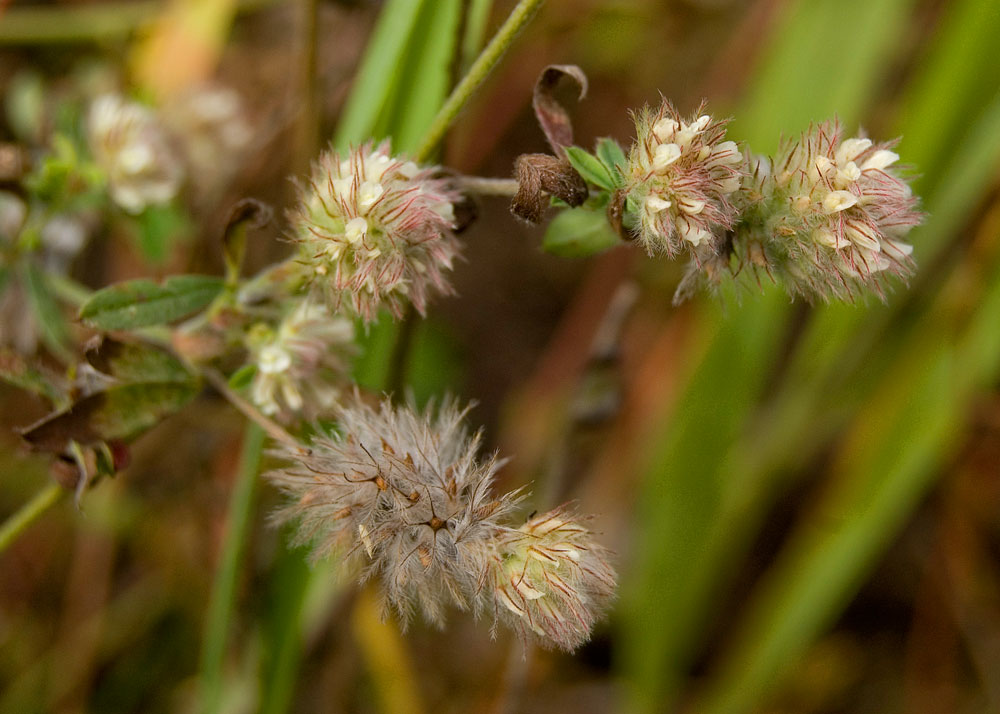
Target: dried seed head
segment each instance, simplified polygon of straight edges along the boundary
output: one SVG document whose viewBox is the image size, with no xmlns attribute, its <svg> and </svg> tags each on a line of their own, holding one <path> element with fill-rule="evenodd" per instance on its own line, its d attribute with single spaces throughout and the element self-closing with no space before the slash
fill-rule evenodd
<svg viewBox="0 0 1000 714">
<path fill-rule="evenodd" d="M 298 541 L 314 543 L 314 555 L 320 558 L 336 548 L 364 565 L 364 576 L 378 580 L 385 608 L 395 610 L 405 623 L 417 606 L 431 622 L 442 623 L 446 605 L 472 606 L 485 552 L 519 497 L 515 492 L 496 500 L 490 486 L 500 463 L 494 458 L 478 459 L 479 434 L 470 435 L 462 422 L 465 412 L 449 400 L 436 410 L 431 406 L 422 413 L 384 401 L 376 409 L 366 405 L 356 396 L 336 414 L 343 436 L 316 438 L 308 456 L 289 450 L 279 454 L 293 463 L 267 476 L 293 498 L 280 514 L 280 518 L 299 521 Z"/>
<path fill-rule="evenodd" d="M 636 237 L 650 255 L 662 252 L 672 257 L 685 247 L 714 246 L 716 234 L 731 227 L 736 214 L 729 197 L 740 187 L 742 157 L 734 141 L 725 141 L 725 122 L 715 120 L 700 109 L 696 118 L 685 122 L 669 102 L 664 101 L 656 113 L 647 108 L 637 114 L 637 137 L 629 156 L 626 176 L 628 199 L 637 215 Z"/>
<path fill-rule="evenodd" d="M 339 392 L 337 385 L 343 382 L 348 369 L 348 360 L 354 349 L 354 324 L 343 317 L 330 315 L 325 305 L 302 301 L 293 307 L 276 329 L 262 323 L 254 326 L 247 336 L 248 345 L 256 370 L 251 389 L 251 397 L 264 414 L 288 420 L 295 416 L 313 419 L 329 411 L 335 403 Z"/>
<path fill-rule="evenodd" d="M 160 204 L 170 201 L 177 193 L 183 179 L 183 168 L 171 148 L 161 126 L 151 111 L 139 104 L 125 100 L 122 96 L 108 94 L 98 97 L 90 106 L 87 124 L 89 144 L 96 161 L 107 174 L 110 194 L 113 200 L 127 212 L 140 213 L 147 205 Z"/>
<path fill-rule="evenodd" d="M 407 299 L 423 314 L 430 292 L 451 293 L 443 273 L 450 269 L 460 247 L 452 231 L 455 221 L 453 207 L 459 196 L 446 188 L 445 182 L 432 178 L 433 169 L 422 169 L 412 162 L 390 156 L 387 141 L 374 149 L 371 143 L 353 150 L 343 157 L 335 152 L 324 152 L 317 161 L 292 217 L 296 238 L 301 245 L 301 259 L 309 279 L 325 297 L 333 311 L 346 304 L 367 322 L 374 320 L 381 305 L 399 317 Z"/>
<path fill-rule="evenodd" d="M 487 593 L 492 596 L 496 617 L 511 627 L 524 639 L 533 638 L 544 646 L 553 646 L 572 651 L 588 640 L 593 626 L 612 599 L 616 583 L 615 572 L 608 562 L 606 550 L 593 541 L 591 533 L 564 507 L 532 518 L 519 529 L 505 532 L 498 538 L 487 568 Z"/>
</svg>

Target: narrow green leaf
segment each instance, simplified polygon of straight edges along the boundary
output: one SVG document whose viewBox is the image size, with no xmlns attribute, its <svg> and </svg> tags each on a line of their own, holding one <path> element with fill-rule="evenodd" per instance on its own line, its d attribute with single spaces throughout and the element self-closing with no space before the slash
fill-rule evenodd
<svg viewBox="0 0 1000 714">
<path fill-rule="evenodd" d="M 104 330 L 134 329 L 173 322 L 205 308 L 222 290 L 223 280 L 219 277 L 200 275 L 179 275 L 168 278 L 161 284 L 142 279 L 112 285 L 97 292 L 81 307 L 79 317 L 95 327 Z"/>
<path fill-rule="evenodd" d="M 561 211 L 548 225 L 542 243 L 542 248 L 547 252 L 564 257 L 587 257 L 607 250 L 619 244 L 620 240 L 611 228 L 604 213 L 592 211 L 585 208 L 574 208 Z"/>
<path fill-rule="evenodd" d="M 577 146 L 567 146 L 565 150 L 566 156 L 572 166 L 588 183 L 610 191 L 617 189 L 617 184 L 612 174 L 605 165 L 596 157 Z"/>
</svg>

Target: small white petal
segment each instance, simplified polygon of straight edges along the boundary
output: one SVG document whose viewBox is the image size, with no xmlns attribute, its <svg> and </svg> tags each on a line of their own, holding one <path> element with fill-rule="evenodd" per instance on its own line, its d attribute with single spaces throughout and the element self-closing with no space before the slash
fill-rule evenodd
<svg viewBox="0 0 1000 714">
<path fill-rule="evenodd" d="M 826 197 L 823 202 L 824 210 L 828 213 L 833 213 L 845 210 L 853 206 L 857 203 L 857 197 L 849 191 L 838 190 L 836 191 L 831 191 Z"/>
<path fill-rule="evenodd" d="M 653 125 L 653 132 L 661 142 L 666 142 L 673 138 L 673 136 L 678 127 L 677 122 L 671 118 L 662 118 Z"/>
<path fill-rule="evenodd" d="M 870 170 L 883 170 L 894 163 L 899 160 L 899 156 L 894 152 L 883 149 L 876 152 L 863 163 L 861 167 L 861 171 Z"/>
<path fill-rule="evenodd" d="M 849 138 L 840 143 L 835 155 L 837 163 L 842 165 L 857 158 L 862 153 L 872 146 L 872 140 L 865 138 Z"/>
<path fill-rule="evenodd" d="M 673 163 L 681 156 L 681 147 L 674 143 L 659 144 L 654 151 L 653 163 L 654 169 L 661 170 Z"/>
<path fill-rule="evenodd" d="M 356 243 L 366 235 L 369 227 L 366 219 L 362 217 L 356 217 L 347 222 L 345 229 L 345 236 L 349 243 L 353 244 Z"/>
<path fill-rule="evenodd" d="M 645 201 L 645 208 L 649 213 L 654 214 L 658 213 L 668 208 L 672 205 L 671 201 L 660 198 L 656 196 L 648 196 Z"/>
<path fill-rule="evenodd" d="M 679 201 L 679 208 L 683 211 L 691 215 L 696 215 L 700 213 L 704 210 L 706 204 L 705 201 L 697 199 L 687 199 Z"/>
</svg>

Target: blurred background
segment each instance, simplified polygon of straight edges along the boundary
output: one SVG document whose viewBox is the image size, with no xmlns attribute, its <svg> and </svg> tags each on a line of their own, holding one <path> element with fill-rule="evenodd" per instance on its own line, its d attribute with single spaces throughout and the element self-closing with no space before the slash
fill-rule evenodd
<svg viewBox="0 0 1000 714">
<path fill-rule="evenodd" d="M 838 116 L 847 132 L 901 140 L 897 152 L 913 169 L 927 219 L 914 235 L 917 276 L 881 301 L 809 306 L 766 284 L 737 298 L 701 297 L 675 309 L 670 298 L 685 267 L 623 246 L 591 259 L 565 259 L 541 251 L 543 229 L 514 221 L 503 199 L 481 199 L 453 280 L 458 296 L 437 301 L 409 335 L 407 382 L 420 400 L 448 391 L 479 403 L 469 418 L 486 427 L 486 445 L 510 457 L 501 486 L 532 485 L 532 508 L 576 500 L 616 555 L 621 595 L 591 642 L 574 655 L 525 649 L 503 632 L 491 640 L 489 623 L 456 611 L 443 632 L 416 622 L 405 634 L 372 618 L 372 603 L 328 563 L 311 568 L 267 517 L 279 498 L 269 485 L 258 484 L 236 559 L 224 559 L 241 451 L 241 418 L 209 391 L 134 443 L 129 467 L 86 494 L 80 510 L 64 498 L 0 555 L 0 712 L 431 712 L 950 713 L 1000 711 L 1000 61 L 1000 4 L 989 0 L 549 0 L 451 131 L 439 160 L 462 174 L 508 177 L 517 154 L 547 150 L 529 103 L 535 78 L 548 63 L 579 64 L 591 81 L 585 100 L 564 94 L 581 147 L 609 135 L 627 146 L 633 134 L 629 110 L 669 98 L 687 115 L 704 99 L 715 116 L 731 116 L 730 136 L 766 153 L 813 122 Z M 412 150 L 450 87 L 515 3 L 485 0 L 219 0 L 0 2 L 0 142 L 30 152 L 46 145 L 57 128 L 77 125 L 86 99 L 112 87 L 169 110 L 194 87 L 234 91 L 245 128 L 232 165 L 212 158 L 167 214 L 139 221 L 86 218 L 89 239 L 64 268 L 89 288 L 136 276 L 223 271 L 219 237 L 232 203 L 250 195 L 276 207 L 273 224 L 251 233 L 249 262 L 257 269 L 286 254 L 284 212 L 317 147 L 392 135 L 396 150 Z M 15 431 L 47 413 L 45 402 L 4 385 L 0 389 L 0 517 L 13 513 L 48 483 L 49 461 L 24 450 Z M 367 335 L 356 378 L 382 390 L 398 328 L 383 322 Z M 210 615 L 220 563 L 235 563 L 228 617 Z M 4 302 L 4 334 L 24 316 Z M 198 156 L 228 144 L 212 134 Z"/>
</svg>

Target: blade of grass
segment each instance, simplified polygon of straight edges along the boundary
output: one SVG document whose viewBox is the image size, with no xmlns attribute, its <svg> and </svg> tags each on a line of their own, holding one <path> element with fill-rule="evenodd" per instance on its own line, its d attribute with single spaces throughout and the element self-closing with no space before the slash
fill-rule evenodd
<svg viewBox="0 0 1000 714">
<path fill-rule="evenodd" d="M 226 646 L 234 608 L 237 581 L 242 557 L 249 534 L 253 504 L 265 435 L 263 429 L 249 421 L 244 434 L 238 473 L 227 509 L 227 523 L 219 565 L 216 569 L 208 610 L 200 663 L 201 710 L 207 714 L 219 711 L 222 704 Z"/>
<path fill-rule="evenodd" d="M 402 69 L 402 60 L 419 19 L 419 12 L 427 0 L 389 0 L 381 12 L 375 28 L 367 46 L 349 98 L 340 118 L 333 145 L 341 149 L 353 144 L 358 144 L 369 139 L 383 109 L 398 89 L 398 79 Z"/>
<path fill-rule="evenodd" d="M 0 554 L 43 514 L 51 507 L 57 503 L 66 490 L 56 483 L 52 483 L 40 491 L 29 501 L 0 525 Z"/>
<path fill-rule="evenodd" d="M 467 72 L 471 65 L 482 49 L 487 25 L 492 7 L 492 0 L 467 0 L 465 12 L 464 28 L 461 46 L 461 68 L 463 73 Z"/>
</svg>

